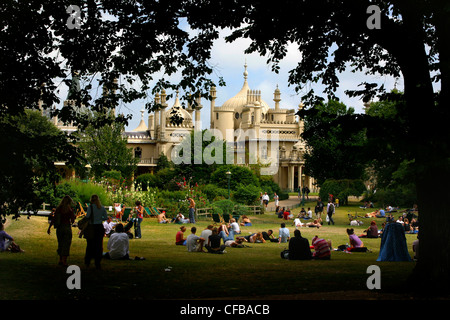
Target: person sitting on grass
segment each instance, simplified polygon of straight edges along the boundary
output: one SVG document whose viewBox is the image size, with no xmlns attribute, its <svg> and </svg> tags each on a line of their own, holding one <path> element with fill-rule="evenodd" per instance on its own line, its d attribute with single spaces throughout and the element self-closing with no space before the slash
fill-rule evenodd
<svg viewBox="0 0 450 320">
<path fill-rule="evenodd" d="M 234 240 L 235 235 L 235 231 L 232 229 L 228 229 L 226 225 L 221 225 L 218 230 L 219 234 L 219 235 L 223 240 L 224 244 L 226 241 L 233 240 Z"/>
<path fill-rule="evenodd" d="M 0 252 L 6 252 L 4 251 L 15 253 L 19 252 L 23 252 L 25 251 L 21 249 L 19 245 L 18 245 L 14 242 L 14 238 L 4 231 L 4 227 L 3 223 L 0 222 Z"/>
<path fill-rule="evenodd" d="M 166 218 L 165 213 L 165 211 L 162 211 L 158 216 L 158 223 L 164 224 L 166 223 L 170 223 L 170 221 Z"/>
<path fill-rule="evenodd" d="M 252 226 L 251 220 L 245 215 L 242 215 L 242 222 L 239 224 L 242 226 Z"/>
<path fill-rule="evenodd" d="M 197 230 L 196 227 L 192 227 L 191 230 L 191 234 L 187 237 L 186 242 L 187 251 L 190 252 L 203 252 L 203 247 L 205 240 L 205 239 L 200 237 L 195 234 Z"/>
<path fill-rule="evenodd" d="M 115 232 L 110 235 L 107 245 L 108 252 L 104 252 L 103 256 L 105 259 L 118 260 L 130 260 L 129 253 L 129 237 L 125 232 L 123 224 L 120 223 L 115 226 Z M 136 256 L 133 260 L 145 260 L 145 258 Z"/>
<path fill-rule="evenodd" d="M 200 237 L 205 239 L 205 243 L 204 245 L 205 247 L 209 245 L 209 236 L 212 235 L 213 225 L 209 225 L 201 232 Z"/>
<path fill-rule="evenodd" d="M 176 216 L 172 218 L 171 223 L 183 224 L 186 223 L 186 224 L 189 223 L 189 219 L 186 219 L 182 213 L 180 211 Z"/>
<path fill-rule="evenodd" d="M 288 259 L 291 260 L 308 260 L 312 259 L 312 254 L 310 248 L 309 242 L 306 238 L 302 238 L 300 230 L 296 229 L 294 232 L 294 237 L 290 239 L 289 244 L 289 250 Z"/>
<path fill-rule="evenodd" d="M 175 244 L 178 245 L 186 245 L 186 239 L 184 237 L 184 232 L 186 231 L 186 227 L 185 226 L 181 226 L 179 231 L 177 232 L 176 236 L 176 240 Z"/>
<path fill-rule="evenodd" d="M 281 223 L 281 228 L 279 230 L 279 243 L 285 243 L 289 241 L 290 240 L 290 236 L 289 229 L 286 228 L 285 223 Z"/>
<path fill-rule="evenodd" d="M 312 245 L 315 251 L 314 252 L 312 256 L 313 259 L 318 260 L 330 260 L 331 256 L 331 241 L 320 238 L 316 235 L 312 240 Z"/>
<path fill-rule="evenodd" d="M 289 220 L 291 215 L 290 210 L 288 209 L 284 211 L 283 212 L 283 219 L 285 220 Z"/>
<path fill-rule="evenodd" d="M 221 238 L 218 233 L 218 230 L 215 226 L 212 230 L 212 234 L 208 237 L 208 242 L 209 244 L 205 246 L 209 253 L 224 253 L 225 248 L 226 248 L 225 244 L 221 245 Z"/>
<path fill-rule="evenodd" d="M 298 218 L 305 218 L 306 214 L 306 212 L 304 208 L 302 207 L 298 215 Z"/>
<path fill-rule="evenodd" d="M 378 238 L 379 236 L 378 229 L 377 225 L 375 221 L 371 221 L 371 223 L 369 227 L 365 230 L 364 231 L 365 234 L 360 235 L 359 238 Z"/>
<path fill-rule="evenodd" d="M 360 252 L 368 250 L 365 248 L 363 243 L 361 239 L 357 236 L 354 234 L 354 230 L 352 227 L 351 229 L 347 229 L 347 233 L 349 238 L 349 247 L 347 248 L 347 252 L 348 251 Z"/>
<path fill-rule="evenodd" d="M 274 242 L 278 242 L 278 239 L 274 237 L 273 232 L 273 230 L 269 229 L 266 233 L 266 231 L 261 232 L 263 239 L 267 241 Z"/>
</svg>

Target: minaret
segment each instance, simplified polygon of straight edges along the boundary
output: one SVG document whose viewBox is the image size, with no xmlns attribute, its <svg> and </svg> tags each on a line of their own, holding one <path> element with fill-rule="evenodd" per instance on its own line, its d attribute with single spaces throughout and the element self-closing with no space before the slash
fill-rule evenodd
<svg viewBox="0 0 450 320">
<path fill-rule="evenodd" d="M 160 110 L 158 109 L 159 110 L 155 110 L 154 118 L 154 122 L 153 129 L 154 130 L 153 135 L 153 137 L 156 141 L 158 138 L 159 125 L 160 115 Z M 159 105 L 160 103 L 160 97 L 159 93 L 156 93 L 155 98 L 155 105 Z"/>
<path fill-rule="evenodd" d="M 214 127 L 214 117 L 215 101 L 217 97 L 216 93 L 216 87 L 214 86 L 212 86 L 210 90 L 211 99 L 210 108 L 210 129 L 213 129 Z"/>
<path fill-rule="evenodd" d="M 197 104 L 195 108 L 195 130 L 197 131 L 201 131 L 201 113 L 200 113 L 202 108 L 201 101 L 201 95 L 200 92 L 198 96 L 196 99 Z"/>
<path fill-rule="evenodd" d="M 186 110 L 190 115 L 192 120 L 193 117 L 193 114 L 194 110 L 192 106 L 191 94 L 189 92 L 188 94 L 188 104 Z"/>
<path fill-rule="evenodd" d="M 165 136 L 166 118 L 166 112 L 165 108 L 167 107 L 166 96 L 167 96 L 165 91 L 163 88 L 161 95 L 161 105 L 162 107 L 160 111 L 160 139 L 161 141 L 165 141 L 166 140 Z"/>
<path fill-rule="evenodd" d="M 275 103 L 275 110 L 277 110 L 277 112 L 280 108 L 280 104 L 279 104 L 281 100 L 281 95 L 280 91 L 278 87 L 278 84 L 277 87 L 274 92 L 274 99 L 273 99 Z"/>
</svg>

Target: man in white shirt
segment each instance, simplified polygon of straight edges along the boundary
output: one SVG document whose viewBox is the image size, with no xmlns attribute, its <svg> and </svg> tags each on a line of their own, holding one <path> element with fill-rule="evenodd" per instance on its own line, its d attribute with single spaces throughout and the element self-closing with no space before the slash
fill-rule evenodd
<svg viewBox="0 0 450 320">
<path fill-rule="evenodd" d="M 267 209 L 268 204 L 270 199 L 269 200 L 269 196 L 266 191 L 265 193 L 262 197 L 263 203 Z"/>
<path fill-rule="evenodd" d="M 200 235 L 200 239 L 201 238 L 205 239 L 205 247 L 210 245 L 209 240 L 209 236 L 213 234 L 212 233 L 213 225 L 208 225 L 206 229 L 204 229 Z"/>
<path fill-rule="evenodd" d="M 285 223 L 281 223 L 281 228 L 279 230 L 279 243 L 284 243 L 289 242 L 290 238 L 290 234 L 289 229 L 288 230 L 285 226 Z"/>
<path fill-rule="evenodd" d="M 230 221 L 230 227 L 234 232 L 236 234 L 240 234 L 241 232 L 239 224 L 236 222 L 235 218 L 231 218 Z"/>
<path fill-rule="evenodd" d="M 111 234 L 111 232 L 115 224 L 116 223 L 113 223 L 111 218 L 112 217 L 108 216 L 107 220 L 103 222 L 103 226 L 105 230 L 105 234 L 108 238 Z"/>
<path fill-rule="evenodd" d="M 111 234 L 107 246 L 108 252 L 104 253 L 105 258 L 116 260 L 129 260 L 129 240 L 128 235 L 124 232 L 124 228 L 122 224 L 117 224 L 115 228 L 115 232 Z"/>
</svg>

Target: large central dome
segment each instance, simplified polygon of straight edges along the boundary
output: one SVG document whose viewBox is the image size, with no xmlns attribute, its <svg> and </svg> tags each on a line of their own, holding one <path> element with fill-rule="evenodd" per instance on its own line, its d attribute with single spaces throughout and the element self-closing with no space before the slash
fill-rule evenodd
<svg viewBox="0 0 450 320">
<path fill-rule="evenodd" d="M 245 64 L 245 70 L 243 74 L 244 76 L 244 82 L 243 86 L 239 92 L 233 97 L 227 100 L 222 106 L 223 109 L 230 109 L 236 112 L 241 113 L 243 108 L 248 104 L 248 92 L 250 88 L 247 81 L 248 74 L 247 69 L 247 64 Z M 260 99 L 260 104 L 262 111 L 262 113 L 266 113 L 269 108 L 268 104 L 264 100 Z"/>
</svg>

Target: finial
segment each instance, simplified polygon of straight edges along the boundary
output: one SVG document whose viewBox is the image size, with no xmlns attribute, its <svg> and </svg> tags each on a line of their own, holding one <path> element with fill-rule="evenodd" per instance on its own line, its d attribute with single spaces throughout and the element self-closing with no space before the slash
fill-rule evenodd
<svg viewBox="0 0 450 320">
<path fill-rule="evenodd" d="M 245 64 L 244 65 L 245 69 L 243 75 L 244 75 L 244 79 L 247 80 L 248 73 L 247 70 L 247 63 L 245 58 Z"/>
</svg>

